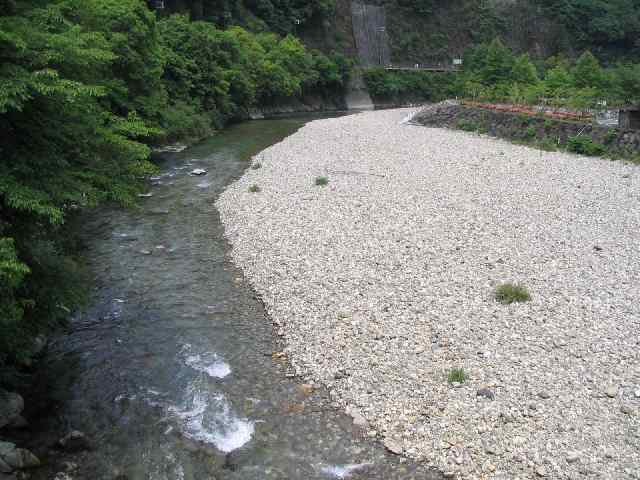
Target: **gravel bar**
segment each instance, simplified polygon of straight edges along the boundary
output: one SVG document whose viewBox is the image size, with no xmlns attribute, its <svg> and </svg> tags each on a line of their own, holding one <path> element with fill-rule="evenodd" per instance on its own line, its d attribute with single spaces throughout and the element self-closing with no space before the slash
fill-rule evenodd
<svg viewBox="0 0 640 480">
<path fill-rule="evenodd" d="M 639 479 L 640 473 L 640 168 L 622 162 L 545 152 L 470 133 L 416 126 L 403 121 L 416 110 L 398 109 L 315 121 L 253 158 L 262 168 L 250 169 L 221 195 L 217 204 L 233 249 L 232 254 L 264 301 L 295 370 L 309 381 L 327 385 L 334 403 L 345 409 L 366 435 L 378 437 L 390 451 L 434 465 L 448 477 L 470 479 Z M 527 287 L 531 301 L 506 305 L 495 301 L 496 286 L 510 281 Z M 448 373 L 462 367 L 468 378 L 463 383 L 449 382 Z M 326 186 L 315 185 L 317 176 L 329 179 Z"/>
</svg>

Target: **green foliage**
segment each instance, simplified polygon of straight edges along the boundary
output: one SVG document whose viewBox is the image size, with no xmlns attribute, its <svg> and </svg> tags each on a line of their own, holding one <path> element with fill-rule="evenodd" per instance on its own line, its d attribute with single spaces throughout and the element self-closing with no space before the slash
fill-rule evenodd
<svg viewBox="0 0 640 480">
<path fill-rule="evenodd" d="M 573 69 L 572 73 L 574 80 L 574 85 L 579 88 L 585 88 L 589 87 L 598 88 L 602 88 L 604 81 L 604 73 L 598 61 L 590 51 L 586 51 L 578 58 Z"/>
<path fill-rule="evenodd" d="M 392 71 L 381 68 L 363 70 L 363 77 L 369 93 L 375 98 L 386 99 L 394 99 L 406 96 L 414 96 L 427 101 L 437 101 L 442 100 L 455 94 L 455 74 L 418 71 Z"/>
<path fill-rule="evenodd" d="M 559 145 L 557 139 L 547 136 L 546 136 L 534 144 L 536 147 L 542 150 L 550 152 L 558 150 Z"/>
<path fill-rule="evenodd" d="M 567 139 L 567 150 L 578 154 L 590 156 L 602 156 L 607 150 L 605 146 L 595 142 L 590 137 L 584 136 L 574 136 Z"/>
<path fill-rule="evenodd" d="M 463 368 L 453 368 L 448 372 L 447 379 L 449 383 L 464 383 L 469 377 L 465 372 Z"/>
<path fill-rule="evenodd" d="M 510 80 L 516 84 L 531 85 L 538 83 L 539 77 L 536 68 L 531 61 L 527 53 L 517 57 L 514 62 L 510 74 Z"/>
<path fill-rule="evenodd" d="M 640 29 L 640 4 L 633 0 L 538 0 L 537 2 L 549 17 L 554 19 L 568 30 L 576 42 L 584 47 L 593 46 L 598 48 L 633 47 Z"/>
<path fill-rule="evenodd" d="M 525 302 L 531 300 L 530 294 L 525 286 L 508 283 L 497 286 L 495 293 L 495 297 L 498 302 L 505 304 L 511 304 L 517 302 Z"/>
<path fill-rule="evenodd" d="M 611 144 L 615 142 L 617 140 L 619 135 L 619 131 L 615 128 L 610 128 L 607 132 L 605 136 L 604 140 L 606 144 Z"/>
<path fill-rule="evenodd" d="M 248 190 L 251 193 L 257 193 L 261 191 L 260 187 L 256 184 L 254 184 L 250 186 Z"/>
<path fill-rule="evenodd" d="M 528 139 L 532 139 L 536 137 L 537 133 L 537 131 L 535 127 L 534 126 L 530 126 L 526 128 L 524 132 L 524 137 Z"/>
<path fill-rule="evenodd" d="M 457 128 L 464 131 L 472 132 L 476 132 L 480 129 L 480 125 L 478 122 L 471 120 L 461 119 L 459 119 L 456 125 L 456 129 Z"/>
<path fill-rule="evenodd" d="M 82 1 L 64 0 L 43 4 L 34 0 L 23 2 L 9 15 L 0 16 L 0 366 L 20 360 L 28 354 L 32 337 L 55 327 L 83 299 L 82 269 L 73 256 L 75 247 L 64 229 L 65 222 L 74 210 L 92 207 L 104 201 L 113 201 L 126 205 L 133 204 L 140 189 L 140 180 L 154 169 L 147 159 L 150 149 L 140 141 L 157 132 L 147 124 L 141 115 L 154 113 L 155 88 L 160 83 L 161 63 L 155 43 L 154 18 L 143 3 L 133 0 Z"/>
<path fill-rule="evenodd" d="M 332 16 L 336 7 L 336 0 L 309 0 L 305 1 L 277 0 L 185 0 L 179 1 L 165 0 L 167 13 L 178 13 L 189 14 L 195 20 L 206 20 L 214 23 L 221 27 L 236 25 L 251 27 L 255 30 L 270 30 L 282 35 L 293 34 L 306 26 L 319 22 Z"/>
<path fill-rule="evenodd" d="M 604 70 L 595 56 L 588 51 L 584 52 L 573 65 L 564 57 L 551 57 L 545 63 L 546 71 L 540 74 L 527 55 L 515 57 L 502 43 L 495 39 L 491 44 L 482 44 L 468 50 L 465 54 L 464 69 L 456 81 L 456 88 L 466 97 L 474 100 L 520 104 L 548 104 L 559 107 L 566 107 L 580 111 L 595 110 L 607 105 L 612 106 L 640 102 L 640 65 L 622 64 Z"/>
<path fill-rule="evenodd" d="M 336 91 L 343 87 L 350 73 L 351 65 L 342 55 L 327 56 L 319 52 L 309 52 L 296 38 L 289 36 L 282 38 L 270 33 L 253 34 L 235 26 L 223 32 L 208 22 L 191 22 L 186 16 L 174 15 L 159 21 L 159 28 L 166 64 L 163 76 L 171 101 L 178 101 L 208 115 L 211 123 L 219 127 L 229 119 L 242 117 L 248 109 L 283 97 L 296 96 L 311 91 Z M 163 125 L 166 129 L 170 124 L 165 117 Z"/>
<path fill-rule="evenodd" d="M 329 181 L 328 177 L 320 176 L 318 177 L 316 177 L 314 182 L 316 186 L 324 186 L 328 185 Z"/>
</svg>

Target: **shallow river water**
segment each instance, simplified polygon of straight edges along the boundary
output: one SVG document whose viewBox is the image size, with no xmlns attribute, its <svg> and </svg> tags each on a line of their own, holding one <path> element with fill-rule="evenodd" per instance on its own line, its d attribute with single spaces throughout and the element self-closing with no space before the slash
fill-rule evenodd
<svg viewBox="0 0 640 480">
<path fill-rule="evenodd" d="M 95 447 L 81 456 L 80 469 L 73 477 L 91 479 L 189 479 L 291 479 L 370 478 L 381 479 L 426 479 L 439 477 L 423 467 L 398 459 L 352 426 L 350 419 L 332 407 L 323 389 L 311 393 L 289 374 L 286 360 L 271 357 L 280 349 L 260 301 L 227 256 L 229 250 L 214 202 L 226 185 L 241 175 L 252 155 L 292 133 L 310 118 L 250 122 L 234 126 L 181 153 L 164 155 L 160 174 L 153 179 L 139 211 L 105 210 L 83 221 L 82 227 L 89 249 L 86 257 L 97 280 L 89 307 L 73 321 L 70 333 L 54 341 L 46 360 L 58 386 L 56 419 L 65 431 L 75 429 L 85 432 Z M 189 175 L 195 167 L 209 171 L 205 176 Z"/>
</svg>

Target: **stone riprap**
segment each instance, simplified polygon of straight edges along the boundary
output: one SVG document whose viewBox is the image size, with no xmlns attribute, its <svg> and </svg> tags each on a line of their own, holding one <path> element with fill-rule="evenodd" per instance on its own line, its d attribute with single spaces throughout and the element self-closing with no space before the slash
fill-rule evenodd
<svg viewBox="0 0 640 480">
<path fill-rule="evenodd" d="M 640 168 L 623 163 L 540 151 L 469 133 L 406 124 L 407 109 L 373 112 L 313 122 L 254 158 L 263 168 L 248 171 L 219 198 L 218 205 L 237 262 L 264 301 L 279 334 L 284 337 L 287 355 L 301 376 L 329 387 L 335 402 L 351 413 L 366 435 L 377 436 L 390 450 L 433 464 L 453 478 L 567 478 L 637 479 L 640 469 Z M 506 281 L 525 285 L 533 297 L 529 302 L 504 305 L 494 299 L 495 288 Z M 448 372 L 462 367 L 468 378 L 462 384 L 448 382 Z M 328 177 L 328 186 L 315 186 L 315 178 Z M 254 183 L 260 187 L 259 193 L 248 192 Z"/>
</svg>

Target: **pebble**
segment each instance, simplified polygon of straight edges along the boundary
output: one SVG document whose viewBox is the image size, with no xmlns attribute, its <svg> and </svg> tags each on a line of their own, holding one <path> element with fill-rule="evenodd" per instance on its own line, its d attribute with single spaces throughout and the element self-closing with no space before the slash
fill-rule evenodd
<svg viewBox="0 0 640 480">
<path fill-rule="evenodd" d="M 367 421 L 360 411 L 360 410 L 354 407 L 349 407 L 345 410 L 347 414 L 352 417 L 353 423 L 356 427 L 364 428 L 368 425 Z"/>
<path fill-rule="evenodd" d="M 621 405 L 620 410 L 623 414 L 630 415 L 634 414 L 633 413 L 633 408 L 628 405 Z"/>
<path fill-rule="evenodd" d="M 389 438 L 385 438 L 383 443 L 386 449 L 392 453 L 399 455 L 403 453 L 403 448 L 401 444 L 397 441 L 393 439 Z"/>
<path fill-rule="evenodd" d="M 571 464 L 576 462 L 580 459 L 580 455 L 579 452 L 569 452 L 566 457 L 566 461 Z"/>
<path fill-rule="evenodd" d="M 477 391 L 476 395 L 482 397 L 486 398 L 490 400 L 494 400 L 495 396 L 495 395 L 493 391 L 487 388 L 482 388 Z"/>
<path fill-rule="evenodd" d="M 609 398 L 615 398 L 618 394 L 618 387 L 613 385 L 606 388 L 605 393 Z"/>
</svg>

